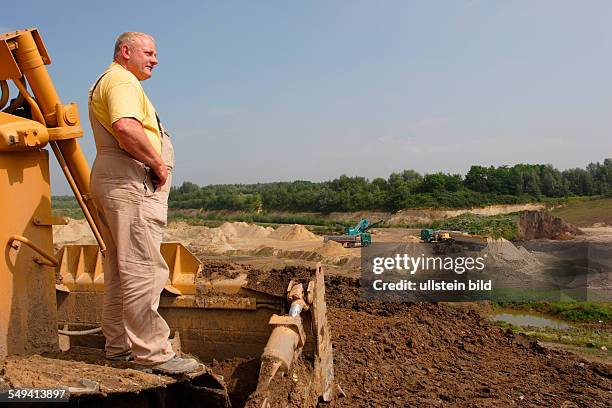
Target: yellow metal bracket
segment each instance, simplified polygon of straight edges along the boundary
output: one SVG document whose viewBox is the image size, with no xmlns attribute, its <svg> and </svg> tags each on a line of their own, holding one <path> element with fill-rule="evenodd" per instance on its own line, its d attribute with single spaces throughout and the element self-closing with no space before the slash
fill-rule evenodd
<svg viewBox="0 0 612 408">
<path fill-rule="evenodd" d="M 68 218 L 66 217 L 50 215 L 49 217 L 35 217 L 33 220 L 33 224 L 39 226 L 65 225 L 69 224 L 68 223 Z"/>
</svg>

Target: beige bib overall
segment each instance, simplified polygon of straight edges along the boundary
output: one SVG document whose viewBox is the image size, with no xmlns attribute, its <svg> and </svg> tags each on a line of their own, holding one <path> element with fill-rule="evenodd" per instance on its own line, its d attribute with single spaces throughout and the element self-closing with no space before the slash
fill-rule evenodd
<svg viewBox="0 0 612 408">
<path fill-rule="evenodd" d="M 90 191 L 101 221 L 100 232 L 108 250 L 104 258 L 104 279 L 105 285 L 102 326 L 106 341 L 105 350 L 108 357 L 120 354 L 131 349 L 136 362 L 142 364 L 157 364 L 170 359 L 175 355 L 168 340 L 170 330 L 166 322 L 157 311 L 161 293 L 168 278 L 169 270 L 160 252 L 163 230 L 167 222 L 167 203 L 174 160 L 173 149 L 168 135 L 162 130 L 162 158 L 169 170 L 169 176 L 164 186 L 154 191 L 150 172 L 147 167 L 121 148 L 113 135 L 108 132 L 93 115 L 90 102 L 89 116 L 98 152 L 91 173 Z"/>
</svg>

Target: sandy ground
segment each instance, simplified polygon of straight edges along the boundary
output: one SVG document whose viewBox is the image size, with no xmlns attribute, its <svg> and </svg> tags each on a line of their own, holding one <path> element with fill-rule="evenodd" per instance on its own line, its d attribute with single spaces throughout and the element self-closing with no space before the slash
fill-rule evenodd
<svg viewBox="0 0 612 408">
<path fill-rule="evenodd" d="M 168 225 L 164 235 L 164 242 L 181 242 L 188 247 L 192 247 L 202 253 L 213 255 L 227 254 L 234 255 L 244 255 L 255 254 L 263 248 L 270 248 L 287 251 L 313 251 L 326 256 L 358 256 L 360 250 L 356 248 L 345 248 L 333 242 L 323 243 L 323 237 L 313 234 L 302 225 L 283 225 L 276 230 L 242 222 L 227 222 L 216 228 L 190 225 L 184 222 L 173 222 Z M 85 220 L 69 220 L 68 225 L 53 226 L 54 241 L 56 246 L 67 244 L 93 244 L 95 240 Z M 421 229 L 414 228 L 375 228 L 370 231 L 374 242 L 418 242 Z M 581 228 L 585 235 L 573 237 L 573 240 L 582 241 L 612 243 L 612 227 L 604 226 L 600 227 Z"/>
<path fill-rule="evenodd" d="M 612 227 L 599 227 L 593 228 L 580 228 L 585 234 L 583 239 L 590 242 L 612 243 Z"/>
<path fill-rule="evenodd" d="M 312 233 L 302 225 L 282 225 L 276 230 L 242 222 L 227 222 L 216 228 L 189 225 L 183 222 L 174 222 L 169 225 L 164 235 L 164 242 L 180 242 L 199 257 L 252 264 L 259 269 L 281 268 L 285 266 L 313 266 L 320 261 L 331 274 L 347 276 L 359 276 L 361 265 L 361 248 L 345 248 L 340 244 L 332 241 L 324 242 L 322 237 Z M 512 243 L 502 239 L 489 239 L 487 246 L 480 251 L 480 255 L 486 254 L 494 266 L 503 268 L 511 273 L 526 275 L 533 279 L 550 280 L 547 270 L 553 265 L 563 261 L 563 248 L 593 243 L 605 248 L 609 242 L 612 246 L 612 227 L 582 228 L 584 234 L 559 241 L 542 239 L 529 241 L 522 243 Z M 86 243 L 96 243 L 85 220 L 71 220 L 67 226 L 54 226 L 54 241 L 57 248 L 65 244 Z M 392 243 L 419 243 L 420 229 L 394 228 L 382 228 L 371 230 L 373 242 Z M 608 274 L 591 280 L 591 287 L 603 287 L 612 282 L 612 275 Z"/>
</svg>

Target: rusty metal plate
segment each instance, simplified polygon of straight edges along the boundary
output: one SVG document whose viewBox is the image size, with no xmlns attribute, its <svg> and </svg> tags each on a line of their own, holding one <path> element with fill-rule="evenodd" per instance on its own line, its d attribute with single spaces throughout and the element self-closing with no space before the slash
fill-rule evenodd
<svg viewBox="0 0 612 408">
<path fill-rule="evenodd" d="M 334 381 L 334 375 L 333 352 L 330 333 L 326 315 L 325 290 L 324 275 L 320 263 L 317 263 L 314 281 L 313 303 L 311 307 L 313 331 L 316 345 L 315 350 L 315 363 L 314 367 L 315 375 L 315 381 L 317 393 L 326 402 L 331 401 L 335 396 L 337 388 Z"/>
</svg>

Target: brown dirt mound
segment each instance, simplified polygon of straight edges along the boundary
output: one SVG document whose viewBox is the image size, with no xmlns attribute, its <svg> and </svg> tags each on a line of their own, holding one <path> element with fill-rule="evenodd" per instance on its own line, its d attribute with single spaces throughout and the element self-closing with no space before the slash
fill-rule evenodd
<svg viewBox="0 0 612 408">
<path fill-rule="evenodd" d="M 269 236 L 270 238 L 278 240 L 293 241 L 318 241 L 323 239 L 321 237 L 316 235 L 311 232 L 305 227 L 301 225 L 297 224 L 291 225 L 283 225 L 279 227 L 273 232 Z"/>
<path fill-rule="evenodd" d="M 581 235 L 585 234 L 580 229 L 569 223 L 544 211 L 524 211 L 521 215 L 518 221 L 518 231 L 517 238 L 520 240 L 528 240 L 541 238 L 554 239 L 571 239 L 573 235 Z"/>
<path fill-rule="evenodd" d="M 481 406 L 494 407 L 518 404 L 526 406 L 603 407 L 610 406 L 612 387 L 612 371 L 610 366 L 583 361 L 571 354 L 546 349 L 530 338 L 513 334 L 491 325 L 474 310 L 454 308 L 443 304 L 427 303 L 396 303 L 366 302 L 359 299 L 359 284 L 357 279 L 330 277 L 327 281 L 328 317 L 333 337 L 336 379 L 347 395 L 332 402 L 329 407 L 384 406 Z"/>
<path fill-rule="evenodd" d="M 249 272 L 247 286 L 245 287 L 279 296 L 286 296 L 286 289 L 290 281 L 293 279 L 306 282 L 314 275 L 314 268 L 310 268 L 305 266 L 287 266 L 282 269 L 273 269 L 269 271 L 264 271 L 254 270 Z"/>
<path fill-rule="evenodd" d="M 231 262 L 227 262 L 219 260 L 204 259 L 202 262 L 202 269 L 196 278 L 196 280 L 201 277 L 206 278 L 211 278 L 216 277 L 233 279 L 241 273 L 254 274 L 259 273 L 250 265 Z"/>
</svg>

